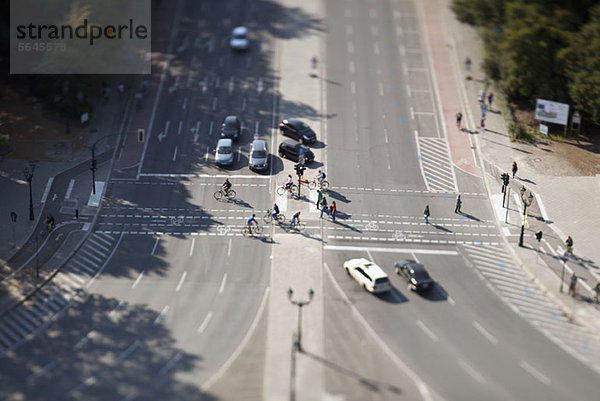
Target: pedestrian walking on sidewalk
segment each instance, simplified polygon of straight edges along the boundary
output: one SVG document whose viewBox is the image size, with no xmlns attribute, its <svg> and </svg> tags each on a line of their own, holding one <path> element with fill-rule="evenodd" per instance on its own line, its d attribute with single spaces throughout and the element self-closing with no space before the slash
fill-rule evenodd
<svg viewBox="0 0 600 401">
<path fill-rule="evenodd" d="M 318 210 L 322 199 L 323 199 L 323 195 L 322 190 L 318 190 L 318 196 L 316 204 L 317 211 Z"/>
<path fill-rule="evenodd" d="M 457 127 L 460 131 L 462 126 L 461 124 L 463 116 L 461 112 L 458 112 L 456 115 L 456 121 Z"/>
<path fill-rule="evenodd" d="M 429 205 L 426 205 L 424 212 L 424 217 L 426 224 L 429 224 L 430 210 Z"/>
<path fill-rule="evenodd" d="M 461 212 L 461 204 L 462 206 L 461 196 L 459 193 L 456 199 L 456 203 L 455 212 L 456 213 L 460 214 Z"/>
<path fill-rule="evenodd" d="M 569 291 L 569 295 L 573 297 L 575 297 L 577 294 L 576 288 L 577 282 L 577 276 L 573 273 L 570 280 Z"/>
<path fill-rule="evenodd" d="M 494 96 L 492 92 L 490 92 L 488 96 L 488 102 L 490 111 L 492 109 L 492 105 L 494 98 Z"/>
<path fill-rule="evenodd" d="M 518 170 L 517 162 L 515 161 L 513 161 L 512 168 L 512 178 L 514 179 L 516 174 Z"/>
<path fill-rule="evenodd" d="M 468 56 L 465 61 L 465 65 L 466 77 L 467 80 L 471 80 L 471 65 L 472 63 L 470 58 Z"/>
<path fill-rule="evenodd" d="M 333 201 L 331 206 L 330 208 L 331 216 L 334 223 L 335 221 L 335 216 L 337 209 L 336 203 L 337 202 Z"/>
<path fill-rule="evenodd" d="M 483 105 L 485 100 L 485 93 L 483 89 L 480 89 L 478 93 L 478 100 L 481 105 Z"/>
<path fill-rule="evenodd" d="M 321 209 L 320 218 L 324 217 L 323 216 L 323 213 L 327 213 L 328 207 L 326 197 L 323 197 L 322 201 L 321 199 Z"/>
</svg>

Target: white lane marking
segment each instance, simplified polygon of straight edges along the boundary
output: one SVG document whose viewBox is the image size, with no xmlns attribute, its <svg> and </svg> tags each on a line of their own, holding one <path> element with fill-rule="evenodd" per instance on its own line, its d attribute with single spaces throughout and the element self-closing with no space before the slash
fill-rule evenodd
<svg viewBox="0 0 600 401">
<path fill-rule="evenodd" d="M 132 344 L 117 357 L 117 361 L 120 362 L 127 358 L 130 355 L 141 345 L 139 341 L 139 340 L 136 339 Z"/>
<path fill-rule="evenodd" d="M 155 243 L 151 252 L 151 255 L 154 255 L 158 244 L 160 239 L 160 237 L 157 237 Z"/>
<path fill-rule="evenodd" d="M 98 277 L 103 273 L 103 271 L 111 260 L 114 254 L 118 248 L 122 239 L 124 235 L 125 234 L 121 233 L 117 242 L 114 246 L 110 254 L 102 266 L 96 273 L 92 279 L 86 284 L 86 288 L 90 288 Z"/>
<path fill-rule="evenodd" d="M 246 109 L 246 105 L 247 101 L 245 97 L 244 96 L 242 103 L 242 110 L 244 111 Z"/>
<path fill-rule="evenodd" d="M 356 251 L 363 252 L 367 250 L 374 252 L 395 253 L 406 253 L 425 254 L 446 255 L 450 255 L 454 256 L 458 255 L 458 251 L 440 250 L 419 249 L 401 248 L 388 248 L 370 247 L 348 246 L 329 245 L 325 245 L 324 248 L 325 250 L 348 251 Z"/>
<path fill-rule="evenodd" d="M 355 71 L 355 65 L 354 61 L 349 61 L 349 71 L 352 73 L 356 72 Z"/>
<path fill-rule="evenodd" d="M 545 221 L 549 221 L 548 215 L 546 210 L 542 202 L 542 200 L 539 194 L 536 193 L 535 196 L 536 200 L 543 218 Z"/>
<path fill-rule="evenodd" d="M 449 303 L 453 306 L 457 305 L 456 304 L 455 300 L 449 296 L 448 295 L 447 299 Z"/>
<path fill-rule="evenodd" d="M 354 45 L 352 41 L 349 41 L 347 44 L 347 51 L 350 53 L 354 53 Z"/>
<path fill-rule="evenodd" d="M 384 96 L 383 85 L 381 82 L 378 83 L 379 91 L 380 96 Z"/>
<path fill-rule="evenodd" d="M 259 121 L 256 121 L 255 124 L 255 136 L 258 135 L 259 127 Z"/>
<path fill-rule="evenodd" d="M 70 198 L 71 192 L 72 192 L 75 181 L 74 179 L 71 179 L 64 198 L 66 200 Z"/>
<path fill-rule="evenodd" d="M 57 365 L 55 361 L 52 361 L 41 368 L 27 377 L 27 383 L 31 385 L 36 380 L 40 377 L 42 376 Z"/>
<path fill-rule="evenodd" d="M 180 135 L 182 130 L 183 122 L 181 119 L 178 125 L 178 135 Z"/>
<path fill-rule="evenodd" d="M 389 143 L 388 132 L 387 128 L 384 128 L 384 132 L 385 140 L 386 143 Z"/>
<path fill-rule="evenodd" d="M 144 270 L 142 271 L 141 271 L 136 279 L 132 285 L 132 288 L 136 288 L 137 284 L 138 285 L 144 274 Z"/>
<path fill-rule="evenodd" d="M 485 378 L 481 375 L 467 363 L 460 359 L 458 361 L 459 366 L 460 366 L 472 377 L 481 384 L 485 384 L 486 382 Z"/>
<path fill-rule="evenodd" d="M 230 237 L 229 241 L 228 246 L 227 256 L 230 257 L 232 244 L 232 240 Z"/>
<path fill-rule="evenodd" d="M 176 288 L 176 292 L 180 291 L 180 290 L 187 275 L 187 271 L 184 271 L 182 275 Z"/>
<path fill-rule="evenodd" d="M 213 121 L 211 121 L 209 126 L 209 130 L 208 134 L 209 136 L 212 135 L 213 127 Z"/>
<path fill-rule="evenodd" d="M 551 381 L 549 378 L 523 360 L 521 360 L 518 365 L 522 367 L 522 368 L 541 382 L 546 385 L 550 385 Z"/>
<path fill-rule="evenodd" d="M 220 295 L 223 291 L 225 287 L 227 279 L 227 274 L 225 273 L 222 280 L 219 290 L 219 293 Z"/>
<path fill-rule="evenodd" d="M 261 303 L 258 308 L 257 312 L 251 325 L 246 332 L 244 337 L 235 350 L 229 357 L 225 363 L 207 380 L 202 384 L 200 388 L 205 391 L 221 378 L 228 370 L 241 353 L 246 347 L 252 334 L 253 334 L 264 311 L 270 288 L 266 287 Z"/>
<path fill-rule="evenodd" d="M 164 320 L 164 316 L 165 316 L 169 309 L 169 307 L 170 306 L 166 305 L 155 319 L 153 323 L 155 325 L 159 324 L 160 323 Z"/>
<path fill-rule="evenodd" d="M 207 146 L 205 156 L 205 161 L 207 161 L 209 156 L 209 146 Z"/>
<path fill-rule="evenodd" d="M 93 329 L 91 331 L 86 334 L 83 338 L 76 343 L 73 347 L 74 350 L 78 350 L 80 349 L 91 339 L 97 335 L 97 331 L 96 333 Z"/>
<path fill-rule="evenodd" d="M 79 384 L 66 393 L 65 392 L 65 397 L 68 398 L 72 398 L 79 391 L 96 383 L 96 378 L 93 376 L 87 378 Z"/>
<path fill-rule="evenodd" d="M 193 254 L 195 243 L 195 238 L 193 238 L 192 241 L 190 248 L 189 255 L 190 256 L 194 255 Z"/>
<path fill-rule="evenodd" d="M 240 149 L 238 149 L 237 154 L 238 158 L 237 156 L 237 161 L 239 162 L 241 158 L 241 153 L 242 153 Z"/>
<path fill-rule="evenodd" d="M 346 33 L 347 35 L 351 35 L 353 32 L 353 26 L 349 24 L 347 24 L 346 27 Z"/>
<path fill-rule="evenodd" d="M 197 334 L 202 334 L 205 330 L 209 323 L 213 315 L 213 313 L 211 312 L 209 312 L 197 330 Z"/>
<path fill-rule="evenodd" d="M 352 94 L 355 94 L 356 92 L 356 86 L 354 81 L 351 81 L 350 85 Z"/>
<path fill-rule="evenodd" d="M 228 87 L 228 91 L 230 95 L 233 92 L 234 88 L 234 77 L 232 76 L 229 81 Z"/>
<path fill-rule="evenodd" d="M 378 55 L 380 54 L 380 50 L 378 45 L 376 42 L 374 45 L 374 52 L 377 56 Z"/>
<path fill-rule="evenodd" d="M 168 119 L 165 123 L 165 127 L 164 132 L 165 138 L 168 134 L 168 131 L 170 126 L 170 122 Z"/>
<path fill-rule="evenodd" d="M 409 84 L 407 82 L 406 87 L 406 92 L 408 97 L 412 97 L 412 92 Z"/>
<path fill-rule="evenodd" d="M 217 106 L 217 97 L 214 97 L 213 99 L 212 110 L 215 111 Z"/>
<path fill-rule="evenodd" d="M 44 192 L 42 198 L 41 203 L 45 203 L 50 190 L 54 179 L 54 177 L 50 177 L 48 181 Z"/>
<path fill-rule="evenodd" d="M 495 345 L 498 343 L 498 340 L 488 331 L 479 323 L 477 321 L 473 321 L 473 325 L 475 329 L 476 329 L 490 342 Z"/>
<path fill-rule="evenodd" d="M 264 86 L 262 78 L 259 78 L 257 85 L 257 91 L 260 95 L 264 89 Z"/>
<path fill-rule="evenodd" d="M 415 115 L 414 110 L 412 106 L 410 106 L 410 109 L 411 119 L 415 120 L 413 119 L 415 119 Z"/>
<path fill-rule="evenodd" d="M 171 160 L 175 161 L 176 159 L 178 148 L 178 146 L 176 145 L 174 150 L 173 159 Z"/>
<path fill-rule="evenodd" d="M 417 320 L 417 326 L 422 329 L 429 338 L 434 342 L 439 342 L 439 338 L 420 320 Z"/>
<path fill-rule="evenodd" d="M 163 375 L 169 372 L 173 367 L 181 358 L 183 356 L 182 352 L 178 352 L 172 359 L 168 361 L 166 365 L 162 368 L 160 369 L 159 373 Z"/>
</svg>

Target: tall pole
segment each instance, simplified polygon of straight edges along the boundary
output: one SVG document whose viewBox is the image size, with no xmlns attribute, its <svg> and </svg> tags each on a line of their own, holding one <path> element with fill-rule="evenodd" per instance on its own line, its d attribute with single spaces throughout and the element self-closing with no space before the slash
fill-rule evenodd
<svg viewBox="0 0 600 401">
<path fill-rule="evenodd" d="M 527 207 L 531 205 L 534 197 L 532 192 L 531 194 L 531 191 L 526 199 L 524 196 L 526 190 L 524 186 L 520 189 L 521 197 L 521 199 L 523 203 L 523 209 L 522 222 L 520 236 L 518 245 L 521 247 L 523 246 L 524 234 L 524 230 L 526 217 L 526 213 Z"/>
<path fill-rule="evenodd" d="M 92 188 L 93 192 L 91 192 L 95 195 L 96 194 L 95 177 L 96 167 L 95 148 L 96 143 L 94 143 L 91 150 L 92 154 L 91 167 L 90 169 L 92 173 Z"/>
<path fill-rule="evenodd" d="M 35 169 L 35 164 L 34 162 L 30 162 L 30 168 L 25 168 L 23 172 L 25 180 L 28 182 L 29 188 L 29 220 L 33 221 L 35 218 L 33 209 L 32 186 L 32 181 Z"/>
</svg>

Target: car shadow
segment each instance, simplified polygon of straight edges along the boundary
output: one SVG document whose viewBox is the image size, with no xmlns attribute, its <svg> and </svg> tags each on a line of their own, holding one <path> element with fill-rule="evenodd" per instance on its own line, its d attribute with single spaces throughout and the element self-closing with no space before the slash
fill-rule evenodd
<svg viewBox="0 0 600 401">
<path fill-rule="evenodd" d="M 398 290 L 394 287 L 392 287 L 390 291 L 384 293 L 378 294 L 372 294 L 376 297 L 383 301 L 394 304 L 398 304 L 408 302 L 408 298 L 407 298 Z"/>
<path fill-rule="evenodd" d="M 419 293 L 422 298 L 435 302 L 446 301 L 448 300 L 448 295 L 444 288 L 440 285 L 438 283 L 434 283 L 433 287 L 430 291 Z"/>
<path fill-rule="evenodd" d="M 320 149 L 325 148 L 325 143 L 321 141 L 317 140 L 315 142 L 306 146 L 310 146 L 312 148 L 316 149 Z"/>
</svg>

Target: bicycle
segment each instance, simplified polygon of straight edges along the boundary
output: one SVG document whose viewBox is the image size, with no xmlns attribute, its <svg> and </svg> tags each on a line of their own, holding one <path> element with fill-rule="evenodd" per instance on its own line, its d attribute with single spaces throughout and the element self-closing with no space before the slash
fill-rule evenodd
<svg viewBox="0 0 600 401">
<path fill-rule="evenodd" d="M 297 196 L 297 194 L 298 188 L 296 184 L 292 184 L 286 189 L 285 185 L 278 187 L 276 191 L 278 195 L 283 196 L 286 192 L 286 190 L 288 194 L 292 196 Z"/>
<path fill-rule="evenodd" d="M 251 226 L 247 225 L 241 230 L 243 236 L 250 236 L 259 235 L 261 234 L 263 230 L 262 226 L 256 224 Z"/>
<path fill-rule="evenodd" d="M 220 189 L 213 194 L 213 195 L 216 200 L 219 201 L 224 198 L 225 198 L 230 201 L 234 200 L 236 196 L 236 194 L 235 190 L 231 189 L 225 193 L 223 189 Z"/>
<path fill-rule="evenodd" d="M 313 178 L 313 180 L 308 182 L 308 185 L 309 189 L 314 190 L 316 189 L 323 190 L 327 189 L 329 186 L 329 184 L 327 180 L 320 181 L 318 176 L 317 176 Z"/>
<path fill-rule="evenodd" d="M 288 225 L 285 227 L 286 231 L 290 231 L 293 230 L 297 232 L 302 232 L 306 228 L 306 224 L 305 223 L 300 221 L 300 222 L 293 223 L 290 221 L 289 225 Z"/>
<path fill-rule="evenodd" d="M 271 223 L 274 219 L 274 213 L 273 209 L 268 209 L 263 217 L 263 220 L 267 223 Z M 283 224 L 285 221 L 285 217 L 282 213 L 278 213 L 277 216 L 276 220 L 279 224 Z"/>
</svg>

